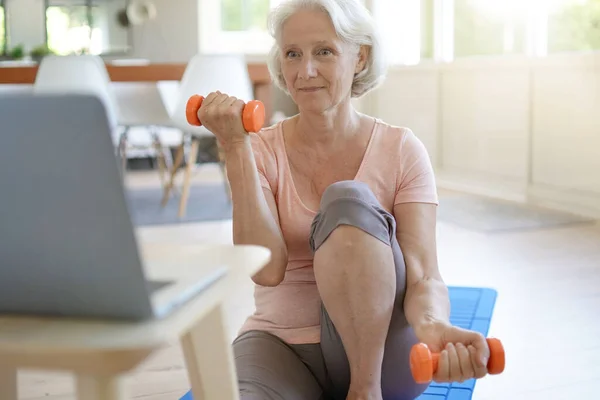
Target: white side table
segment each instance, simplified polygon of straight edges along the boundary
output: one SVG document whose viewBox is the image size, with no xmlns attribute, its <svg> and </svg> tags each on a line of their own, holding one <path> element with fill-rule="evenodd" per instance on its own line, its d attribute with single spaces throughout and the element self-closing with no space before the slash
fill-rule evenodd
<svg viewBox="0 0 600 400">
<path fill-rule="evenodd" d="M 222 306 L 224 300 L 235 288 L 236 274 L 253 275 L 270 260 L 270 250 L 256 246 L 241 246 L 223 245 L 197 246 L 157 245 L 143 251 L 146 260 L 148 278 L 159 278 L 168 271 L 184 274 L 190 268 L 211 268 L 225 264 L 230 267 L 229 275 L 214 284 L 191 301 L 166 318 L 137 323 L 57 318 L 41 318 L 26 316 L 0 316 L 0 400 L 17 400 L 17 369 L 24 368 L 71 371 L 75 374 L 77 395 L 79 400 L 127 400 L 122 376 L 135 368 L 155 351 L 170 343 L 179 342 L 183 350 L 195 400 L 233 400 L 239 398 L 231 347 L 225 327 Z"/>
</svg>

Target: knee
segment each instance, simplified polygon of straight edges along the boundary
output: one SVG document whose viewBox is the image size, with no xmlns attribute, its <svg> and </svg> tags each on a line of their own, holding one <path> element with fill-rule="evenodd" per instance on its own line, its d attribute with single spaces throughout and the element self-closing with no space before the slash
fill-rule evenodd
<svg viewBox="0 0 600 400">
<path fill-rule="evenodd" d="M 314 252 L 335 230 L 345 231 L 351 235 L 358 232 L 371 235 L 388 244 L 390 243 L 390 235 L 395 232 L 395 222 L 392 216 L 381 207 L 375 195 L 365 183 L 354 181 L 340 181 L 329 186 L 325 191 L 322 197 L 319 212 L 313 221 L 310 239 L 311 248 Z"/>
<path fill-rule="evenodd" d="M 357 201 L 363 204 L 373 206 L 379 205 L 377 198 L 366 183 L 350 180 L 336 182 L 327 187 L 322 196 L 320 204 L 320 210 L 324 211 L 331 207 L 336 207 L 344 201 L 342 200 L 353 201 Z"/>
</svg>

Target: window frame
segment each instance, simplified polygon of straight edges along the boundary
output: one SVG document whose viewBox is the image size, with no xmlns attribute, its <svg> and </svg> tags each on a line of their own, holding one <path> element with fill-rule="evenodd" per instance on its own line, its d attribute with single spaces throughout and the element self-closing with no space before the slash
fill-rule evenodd
<svg viewBox="0 0 600 400">
<path fill-rule="evenodd" d="M 428 35 L 432 38 L 432 57 L 422 58 L 422 33 L 411 32 L 409 36 L 415 36 L 402 43 L 383 44 L 389 50 L 394 49 L 393 57 L 389 57 L 391 65 L 409 65 L 435 63 L 450 63 L 456 60 L 476 58 L 515 57 L 547 57 L 556 54 L 548 50 L 549 39 L 548 20 L 550 13 L 548 6 L 543 2 L 532 3 L 533 9 L 528 10 L 525 22 L 525 40 L 523 51 L 508 54 L 502 53 L 485 55 L 457 56 L 455 51 L 456 41 L 454 33 L 455 21 L 455 0 L 433 0 L 433 19 L 431 27 L 419 25 L 419 29 L 431 29 Z M 221 31 L 222 0 L 201 0 L 199 4 L 199 50 L 205 53 L 229 53 L 234 52 L 250 55 L 266 56 L 271 47 L 273 40 L 267 32 L 257 31 Z M 389 13 L 381 10 L 388 8 L 389 0 L 362 0 L 377 22 L 391 26 L 390 30 L 401 32 L 401 28 L 407 26 L 403 22 L 410 22 L 416 15 Z M 271 8 L 281 0 L 270 0 Z M 579 54 L 576 50 L 569 54 Z M 390 21 L 381 21 L 390 17 Z M 396 33 L 390 37 L 399 37 Z M 416 39 L 419 43 L 411 43 Z"/>
<path fill-rule="evenodd" d="M 53 3 L 61 3 L 61 0 L 43 0 L 44 26 L 44 41 L 47 47 L 49 38 L 48 29 L 48 25 L 47 12 L 49 7 L 62 6 L 68 7 L 69 6 L 84 6 L 88 9 L 86 11 L 88 25 L 91 26 L 92 16 L 91 8 L 99 2 L 98 0 L 70 0 L 63 2 L 68 4 L 50 4 Z M 131 27 L 126 28 L 127 36 L 127 50 L 108 52 L 101 52 L 98 56 L 113 56 L 117 55 L 120 56 L 129 54 L 133 49 L 133 32 Z M 124 0 L 125 2 L 124 7 L 126 7 L 130 4 L 131 0 Z"/>
<path fill-rule="evenodd" d="M 3 29 L 4 35 L 3 39 L 4 43 L 4 47 L 0 53 L 0 56 L 7 56 L 8 54 L 8 17 L 7 8 L 6 4 L 8 0 L 0 0 L 0 6 L 3 10 L 4 15 L 3 22 Z"/>
<path fill-rule="evenodd" d="M 222 14 L 222 0 L 204 0 L 199 3 L 199 43 L 200 51 L 204 53 L 215 54 L 239 53 L 249 55 L 266 55 L 270 49 L 273 43 L 273 39 L 267 31 L 224 31 L 221 26 Z M 282 0 L 269 0 L 270 10 Z"/>
</svg>

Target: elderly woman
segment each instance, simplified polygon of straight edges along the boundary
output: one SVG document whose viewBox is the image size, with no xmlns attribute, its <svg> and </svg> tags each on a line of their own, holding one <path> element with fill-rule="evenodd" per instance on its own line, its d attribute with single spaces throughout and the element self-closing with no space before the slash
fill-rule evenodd
<svg viewBox="0 0 600 400">
<path fill-rule="evenodd" d="M 414 382 L 409 368 L 409 352 L 414 343 L 423 342 L 441 355 L 436 382 L 459 381 L 487 375 L 486 362 L 490 352 L 482 335 L 450 325 L 448 292 L 438 269 L 436 251 L 436 217 L 437 193 L 431 165 L 426 149 L 410 129 L 393 126 L 355 110 L 350 100 L 375 88 L 384 76 L 380 43 L 367 10 L 356 0 L 289 0 L 273 10 L 270 21 L 275 42 L 269 63 L 274 82 L 289 94 L 299 108 L 299 114 L 253 134 L 245 133 L 240 117 L 244 102 L 219 92 L 209 94 L 199 112 L 204 125 L 214 133 L 223 147 L 233 201 L 233 232 L 235 244 L 263 245 L 272 251 L 270 263 L 254 276 L 256 312 L 248 318 L 233 346 L 242 399 L 316 400 L 321 399 L 414 399 L 427 387 Z"/>
</svg>

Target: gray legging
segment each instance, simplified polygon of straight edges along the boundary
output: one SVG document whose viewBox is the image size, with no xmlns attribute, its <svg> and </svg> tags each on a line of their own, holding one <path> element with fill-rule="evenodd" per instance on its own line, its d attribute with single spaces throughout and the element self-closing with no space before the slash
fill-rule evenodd
<svg viewBox="0 0 600 400">
<path fill-rule="evenodd" d="M 260 331 L 252 331 L 244 333 L 234 341 L 233 348 L 240 389 L 241 400 L 315 400 L 324 399 L 345 400 L 350 381 L 349 364 L 340 338 L 324 307 L 321 307 L 321 340 L 319 344 L 289 345 L 271 334 Z M 329 186 L 321 199 L 321 208 L 312 224 L 310 244 L 314 253 L 336 227 L 343 224 L 357 227 L 391 246 L 395 260 L 397 287 L 395 306 L 386 342 L 383 364 L 382 387 L 384 400 L 412 400 L 419 396 L 428 385 L 415 384 L 411 374 L 409 364 L 409 353 L 412 346 L 417 340 L 404 315 L 403 304 L 406 288 L 406 273 L 404 259 L 395 235 L 396 225 L 393 216 L 382 208 L 375 196 L 366 184 L 356 181 L 341 181 Z"/>
</svg>

